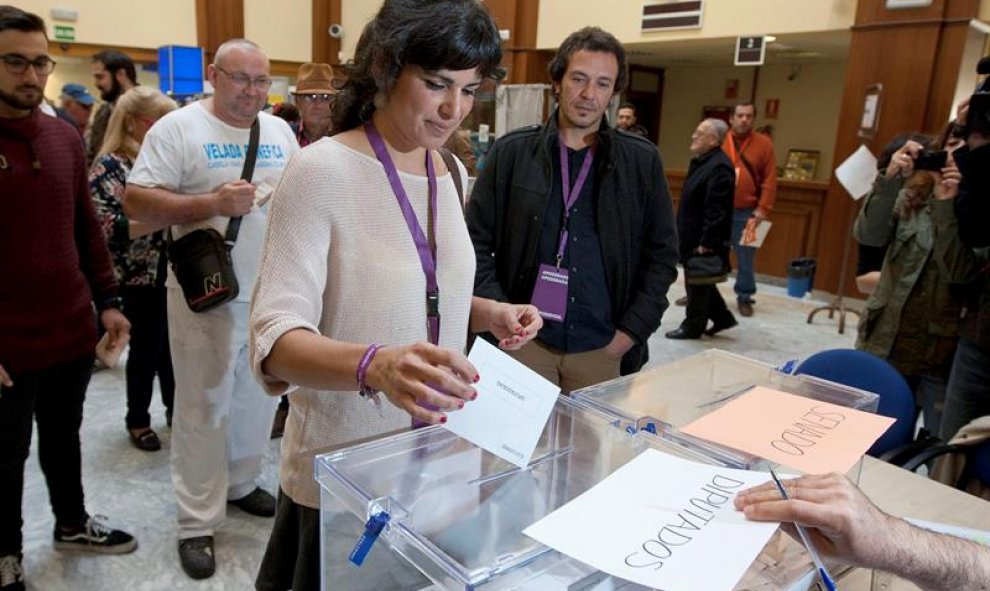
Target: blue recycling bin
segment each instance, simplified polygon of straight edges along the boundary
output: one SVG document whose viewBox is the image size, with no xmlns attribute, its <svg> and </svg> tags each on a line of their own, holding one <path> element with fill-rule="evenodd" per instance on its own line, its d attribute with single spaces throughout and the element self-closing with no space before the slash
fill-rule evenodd
<svg viewBox="0 0 990 591">
<path fill-rule="evenodd" d="M 787 292 L 790 297 L 801 298 L 812 289 L 816 267 L 816 263 L 815 259 L 808 257 L 800 257 L 791 261 L 788 268 Z"/>
</svg>

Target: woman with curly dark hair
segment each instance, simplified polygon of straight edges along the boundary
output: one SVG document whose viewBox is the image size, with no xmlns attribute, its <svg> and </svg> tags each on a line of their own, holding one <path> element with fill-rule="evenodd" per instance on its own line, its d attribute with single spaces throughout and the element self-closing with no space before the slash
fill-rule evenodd
<svg viewBox="0 0 990 591">
<path fill-rule="evenodd" d="M 542 323 L 534 306 L 506 304 L 472 296 L 475 260 L 460 201 L 467 176 L 462 164 L 438 151 L 472 108 L 475 93 L 485 77 L 499 78 L 501 53 L 498 30 L 484 6 L 475 0 L 386 0 L 376 17 L 365 28 L 333 107 L 333 137 L 310 146 L 292 159 L 272 200 L 268 231 L 252 305 L 251 344 L 253 370 L 271 395 L 289 394 L 291 405 L 282 445 L 281 485 L 275 525 L 255 587 L 261 590 L 316 589 L 320 583 L 319 489 L 313 474 L 313 458 L 318 451 L 409 426 L 410 418 L 421 423 L 440 423 L 475 397 L 476 370 L 463 355 L 468 331 L 493 333 L 505 349 L 518 349 L 535 335 Z"/>
</svg>

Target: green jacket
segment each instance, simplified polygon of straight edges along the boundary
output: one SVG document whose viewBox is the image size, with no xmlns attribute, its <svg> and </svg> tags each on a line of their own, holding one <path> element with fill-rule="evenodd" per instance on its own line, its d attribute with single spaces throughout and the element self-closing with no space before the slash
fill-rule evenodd
<svg viewBox="0 0 990 591">
<path fill-rule="evenodd" d="M 988 340 L 988 332 L 986 318 L 990 309 L 990 281 L 986 280 L 986 269 L 990 262 L 990 248 L 969 249 L 962 245 L 958 233 L 957 217 L 951 200 L 936 202 L 932 215 L 935 231 L 935 257 L 949 282 L 955 285 L 965 298 L 965 303 L 960 313 L 961 323 L 960 336 L 986 348 Z"/>
<path fill-rule="evenodd" d="M 930 194 L 925 205 L 908 218 L 893 218 L 892 211 L 897 200 L 902 194 L 903 180 L 879 177 L 864 204 L 854 226 L 854 237 L 862 244 L 888 247 L 877 288 L 868 300 L 860 320 L 856 348 L 872 353 L 889 361 L 905 376 L 918 376 L 924 373 L 935 373 L 947 376 L 958 338 L 961 303 L 947 274 L 934 255 L 935 241 L 933 210 L 940 203 Z"/>
</svg>

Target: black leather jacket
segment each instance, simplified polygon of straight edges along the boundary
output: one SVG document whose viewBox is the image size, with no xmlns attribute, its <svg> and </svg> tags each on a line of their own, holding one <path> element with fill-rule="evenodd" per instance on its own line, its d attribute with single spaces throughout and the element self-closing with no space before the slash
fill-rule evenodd
<svg viewBox="0 0 990 591">
<path fill-rule="evenodd" d="M 598 197 L 596 216 L 615 326 L 632 337 L 638 343 L 623 359 L 622 374 L 637 372 L 648 359 L 647 340 L 655 332 L 668 305 L 667 290 L 677 275 L 677 240 L 672 205 L 657 146 L 642 137 L 613 129 L 602 119 L 594 167 Z M 544 125 L 518 129 L 499 138 L 485 159 L 484 170 L 476 182 L 465 214 L 477 257 L 475 295 L 515 303 L 529 303 L 538 270 L 538 250 L 547 204 L 552 192 L 551 139 L 558 133 L 556 111 Z"/>
</svg>

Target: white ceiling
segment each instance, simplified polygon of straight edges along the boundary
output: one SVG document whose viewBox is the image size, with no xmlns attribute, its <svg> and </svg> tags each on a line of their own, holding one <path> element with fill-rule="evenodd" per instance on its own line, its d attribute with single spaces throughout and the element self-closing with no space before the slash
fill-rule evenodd
<svg viewBox="0 0 990 591">
<path fill-rule="evenodd" d="M 634 64 L 657 67 L 698 66 L 720 66 L 733 64 L 736 38 L 719 38 L 717 39 L 685 40 L 680 41 L 626 44 L 629 62 Z M 766 64 L 820 62 L 839 62 L 847 59 L 851 34 L 848 30 L 799 34 L 779 34 L 776 41 L 767 44 Z"/>
</svg>

